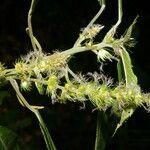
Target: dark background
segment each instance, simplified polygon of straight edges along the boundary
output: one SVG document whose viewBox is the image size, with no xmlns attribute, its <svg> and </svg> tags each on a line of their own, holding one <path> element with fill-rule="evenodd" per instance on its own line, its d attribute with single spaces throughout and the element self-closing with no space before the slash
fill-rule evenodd
<svg viewBox="0 0 150 150">
<path fill-rule="evenodd" d="M 99 9 L 99 3 L 95 0 L 57 0 L 53 1 L 49 0 L 39 0 L 36 6 L 33 16 L 33 26 L 34 34 L 42 45 L 44 51 L 50 53 L 56 50 L 64 50 L 72 47 L 79 34 L 80 29 L 86 26 Z M 56 104 L 52 105 L 49 98 L 38 95 L 34 89 L 31 93 L 24 93 L 30 102 L 36 104 L 43 104 L 47 107 L 42 112 L 45 121 L 57 146 L 58 150 L 93 150 L 94 144 L 96 121 L 96 116 L 97 112 L 92 112 L 92 108 L 90 104 L 86 103 L 86 109 L 80 110 L 81 104 L 69 103 L 65 105 Z M 6 0 L 1 2 L 0 7 L 0 61 L 6 64 L 7 67 L 13 67 L 14 62 L 22 55 L 24 55 L 32 49 L 30 41 L 25 32 L 25 28 L 27 27 L 27 16 L 30 5 L 30 0 Z M 149 92 L 150 78 L 149 79 L 150 71 L 149 47 L 150 37 L 150 14 L 148 1 L 123 0 L 123 8 L 124 14 L 122 23 L 118 30 L 118 36 L 122 34 L 131 23 L 137 14 L 140 16 L 135 30 L 135 37 L 138 43 L 130 52 L 131 55 L 135 73 L 139 80 L 139 84 L 142 88 L 144 92 Z M 19 105 L 14 92 L 11 87 L 9 85 L 1 87 L 1 91 L 9 91 L 8 96 L 0 107 L 0 124 L 9 128 L 16 132 L 19 136 L 19 140 L 24 150 L 30 150 L 34 149 L 41 150 L 45 150 L 43 139 L 39 130 L 37 121 L 30 112 Z M 108 145 L 108 150 L 146 150 L 150 149 L 149 143 L 150 141 L 150 117 L 148 113 L 140 107 L 123 127 L 118 132 Z M 100 64 L 97 64 L 96 57 L 90 53 L 85 54 L 76 54 L 70 64 L 75 72 L 81 71 L 85 73 L 89 71 L 99 70 Z M 103 36 L 107 31 L 117 20 L 117 0 L 112 0 L 107 2 L 107 7 L 104 13 L 96 22 L 107 26 L 102 33 Z M 105 74 L 112 77 L 117 81 L 116 68 L 116 63 L 107 63 L 104 67 Z"/>
</svg>

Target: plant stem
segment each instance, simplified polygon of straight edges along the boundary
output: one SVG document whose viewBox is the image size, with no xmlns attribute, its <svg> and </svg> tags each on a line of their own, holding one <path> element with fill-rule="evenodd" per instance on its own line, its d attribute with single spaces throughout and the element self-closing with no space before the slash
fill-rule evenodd
<svg viewBox="0 0 150 150">
<path fill-rule="evenodd" d="M 110 36 L 111 37 L 113 38 L 116 32 L 117 28 L 120 24 L 122 20 L 122 14 L 123 16 L 122 7 L 122 0 L 118 0 L 118 19 L 115 25 L 107 32 L 106 36 L 105 36 L 103 41 L 107 40 L 108 37 L 108 40 Z"/>
<path fill-rule="evenodd" d="M 93 45 L 88 47 L 89 46 L 78 47 L 74 47 L 69 49 L 62 52 L 60 53 L 66 55 L 71 55 L 81 52 L 83 52 L 96 49 L 101 49 L 105 47 L 110 47 L 111 48 L 113 47 L 109 44 L 107 44 L 103 42 L 101 42 L 101 43 Z"/>
<path fill-rule="evenodd" d="M 122 0 L 118 0 L 118 22 L 117 20 L 116 26 L 117 26 L 121 23 L 123 14 L 122 7 Z"/>
<path fill-rule="evenodd" d="M 48 130 L 45 123 L 44 122 L 38 110 L 37 109 L 35 114 L 39 122 L 40 128 L 44 138 L 46 145 L 48 150 L 56 150 L 56 148 L 53 142 Z"/>
<path fill-rule="evenodd" d="M 101 15 L 105 8 L 105 0 L 103 0 L 102 3 L 102 5 L 98 12 L 95 16 L 90 22 L 84 30 L 82 34 L 84 35 L 87 31 L 94 23 L 99 17 Z M 73 47 L 75 47 L 79 46 L 82 41 L 80 38 L 80 36 L 76 41 Z"/>
<path fill-rule="evenodd" d="M 73 55 L 77 53 L 84 52 L 91 50 L 91 51 L 97 49 L 95 50 L 99 50 L 107 47 L 112 48 L 112 45 L 111 44 L 107 44 L 104 42 L 100 42 L 102 43 L 91 45 L 93 46 L 87 46 L 75 47 L 65 50 L 61 52 L 62 55 L 66 55 L 70 56 L 68 55 Z M 6 77 L 9 81 L 10 78 L 14 78 L 17 79 L 16 75 L 15 77 L 16 73 L 15 68 L 10 68 L 12 69 L 6 69 L 5 74 L 6 72 Z M 54 54 L 46 56 L 45 57 L 53 56 L 52 55 Z M 36 79 L 32 79 L 31 77 L 31 80 L 36 81 Z M 37 81 L 38 83 L 38 80 Z"/>
<path fill-rule="evenodd" d="M 27 108 L 32 112 L 33 112 L 38 120 L 40 128 L 44 138 L 46 145 L 48 150 L 56 150 L 56 148 L 53 141 L 52 140 L 52 139 L 48 130 L 37 108 L 36 110 L 33 105 L 32 107 L 26 100 L 21 93 L 19 89 L 19 87 L 16 81 L 17 80 L 11 79 L 9 79 L 10 82 L 15 91 L 16 91 L 17 97 L 22 106 L 26 107 Z"/>
<path fill-rule="evenodd" d="M 95 150 L 104 150 L 106 145 L 106 142 L 109 140 L 108 135 L 108 131 L 107 127 L 108 123 L 106 114 L 104 112 L 100 112 L 99 110 L 97 117 L 97 126 L 96 135 L 95 146 Z M 122 20 L 122 14 L 123 16 L 122 7 L 122 0 L 118 0 L 118 19 L 115 25 L 109 30 L 104 39 L 104 41 L 109 37 L 113 37 L 116 32 L 117 27 L 119 26 Z M 118 69 L 118 77 L 120 82 L 122 78 L 122 70 L 120 70 L 121 64 L 119 60 Z"/>
<path fill-rule="evenodd" d="M 117 63 L 117 67 L 118 79 L 118 80 L 120 84 L 123 80 L 124 76 L 123 67 L 121 59 L 119 59 Z"/>
<path fill-rule="evenodd" d="M 105 0 L 103 0 L 102 3 L 102 5 L 98 12 L 90 22 L 85 29 L 86 30 L 89 29 L 100 16 L 105 9 Z M 85 32 L 87 31 L 83 31 Z"/>
<path fill-rule="evenodd" d="M 34 41 L 34 37 L 32 27 L 32 21 L 31 23 L 32 17 L 33 9 L 35 5 L 36 0 L 32 0 L 30 8 L 28 14 L 28 23 L 29 37 L 30 37 L 32 46 L 34 51 L 37 51 L 36 45 Z"/>
</svg>

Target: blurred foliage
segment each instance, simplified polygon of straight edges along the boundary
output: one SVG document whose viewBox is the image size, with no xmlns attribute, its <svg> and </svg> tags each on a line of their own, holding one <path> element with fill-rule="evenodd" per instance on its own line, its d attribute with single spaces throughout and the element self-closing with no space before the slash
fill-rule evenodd
<svg viewBox="0 0 150 150">
<path fill-rule="evenodd" d="M 4 104 L 3 103 L 4 98 L 9 97 L 11 95 L 7 92 L 9 91 L 0 91 L 0 105 Z"/>
<path fill-rule="evenodd" d="M 18 144 L 17 143 L 17 135 L 12 131 L 4 127 L 0 126 L 0 149 L 3 150 L 19 150 L 20 149 Z"/>
</svg>

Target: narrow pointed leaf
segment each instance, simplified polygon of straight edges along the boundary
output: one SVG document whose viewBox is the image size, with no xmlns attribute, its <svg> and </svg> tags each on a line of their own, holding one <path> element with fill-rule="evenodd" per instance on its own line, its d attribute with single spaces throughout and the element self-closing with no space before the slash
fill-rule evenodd
<svg viewBox="0 0 150 150">
<path fill-rule="evenodd" d="M 133 22 L 127 30 L 124 35 L 124 40 L 125 42 L 131 39 L 129 38 L 132 38 L 132 33 L 136 23 L 139 16 L 137 15 Z"/>
<path fill-rule="evenodd" d="M 122 76 L 124 72 L 125 83 L 126 81 L 126 87 L 131 86 L 129 85 L 137 86 L 137 78 L 133 71 L 132 66 L 131 60 L 129 55 L 125 48 L 123 46 L 122 49 L 119 50 L 120 56 L 121 56 L 121 60 L 119 61 L 117 65 L 119 66 L 117 66 L 118 72 L 118 79 L 120 80 L 124 77 Z M 121 127 L 124 122 L 125 121 L 132 115 L 136 108 L 129 108 L 125 110 L 124 109 L 121 115 L 121 117 L 120 121 L 117 125 L 117 126 L 113 135 L 115 134 L 117 130 Z"/>
<path fill-rule="evenodd" d="M 125 121 L 127 121 L 128 118 L 131 117 L 132 113 L 133 114 L 135 110 L 134 108 L 129 108 L 125 110 L 124 109 L 121 115 L 121 118 L 119 123 L 118 123 L 116 128 L 113 134 L 113 136 L 114 136 L 116 132 L 122 125 Z"/>
<path fill-rule="evenodd" d="M 97 121 L 96 136 L 95 146 L 95 150 L 103 150 L 105 149 L 106 143 L 108 139 L 108 131 L 107 127 L 108 123 L 106 114 L 104 113 L 106 112 L 99 112 L 101 111 L 98 112 Z"/>
<path fill-rule="evenodd" d="M 131 60 L 129 55 L 127 51 L 126 51 L 124 47 L 121 47 L 123 48 L 119 50 L 119 51 L 123 65 L 123 68 L 125 76 L 126 86 L 133 85 L 137 85 L 137 78 L 133 71 L 132 66 Z"/>
</svg>

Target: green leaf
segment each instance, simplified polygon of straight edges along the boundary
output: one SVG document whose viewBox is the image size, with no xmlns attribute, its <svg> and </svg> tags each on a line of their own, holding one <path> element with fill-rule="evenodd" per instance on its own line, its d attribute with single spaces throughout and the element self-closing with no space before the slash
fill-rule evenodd
<svg viewBox="0 0 150 150">
<path fill-rule="evenodd" d="M 125 77 L 126 87 L 133 88 L 136 86 L 137 86 L 137 78 L 133 71 L 132 66 L 131 59 L 128 53 L 124 47 L 123 46 L 120 50 L 119 48 L 120 57 L 121 55 L 121 60 L 119 60 L 117 65 L 118 75 L 119 82 L 122 81 L 123 77 L 124 79 Z M 125 110 L 124 109 L 121 115 L 121 117 L 120 121 L 117 125 L 117 126 L 113 135 L 115 134 L 117 130 L 121 127 L 124 122 L 125 121 L 132 115 L 136 108 L 130 108 L 129 110 L 129 108 Z"/>
<path fill-rule="evenodd" d="M 137 78 L 132 69 L 132 65 L 130 57 L 128 53 L 124 47 L 121 47 L 123 48 L 119 50 L 119 51 L 121 58 L 123 66 L 124 74 L 125 78 L 126 86 L 135 85 L 137 85 Z"/>
<path fill-rule="evenodd" d="M 105 113 L 106 112 L 102 112 L 98 111 L 97 122 L 96 136 L 95 145 L 95 150 L 104 150 L 106 145 L 106 143 L 108 139 L 108 130 L 107 126 L 108 124 L 107 117 Z"/>
<path fill-rule="evenodd" d="M 131 117 L 132 113 L 133 114 L 135 110 L 135 108 L 128 108 L 124 110 L 123 109 L 121 116 L 120 122 L 118 123 L 116 128 L 113 134 L 113 136 L 114 136 L 116 132 L 128 118 Z"/>
<path fill-rule="evenodd" d="M 127 30 L 124 35 L 124 42 L 129 42 L 127 41 L 131 40 L 132 36 L 132 33 L 136 23 L 139 16 L 140 15 L 137 15 L 133 22 Z"/>
<path fill-rule="evenodd" d="M 12 131 L 11 130 L 4 127 L 0 126 L 0 150 L 19 150 L 19 145 L 18 147 L 17 140 L 18 138 L 16 134 Z"/>
<path fill-rule="evenodd" d="M 38 110 L 37 110 L 35 114 L 39 122 L 39 125 L 44 138 L 46 145 L 48 150 L 56 150 L 55 144 L 54 143 L 49 132 L 47 127 L 46 126 L 46 125 L 43 120 Z"/>
</svg>

